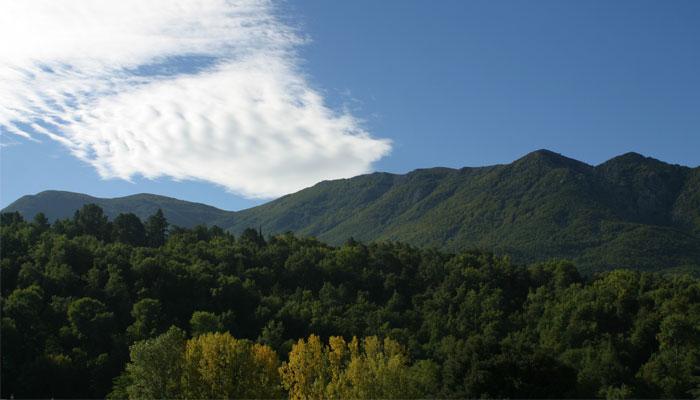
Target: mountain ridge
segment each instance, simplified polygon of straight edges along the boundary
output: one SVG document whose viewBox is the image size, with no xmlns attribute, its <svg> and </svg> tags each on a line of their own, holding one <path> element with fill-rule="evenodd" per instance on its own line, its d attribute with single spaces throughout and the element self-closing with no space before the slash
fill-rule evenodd
<svg viewBox="0 0 700 400">
<path fill-rule="evenodd" d="M 93 203 L 102 207 L 106 215 L 113 219 L 120 213 L 132 212 L 143 219 L 152 214 L 160 208 L 166 213 L 171 222 L 177 225 L 190 227 L 205 222 L 199 219 L 208 216 L 219 217 L 229 212 L 209 205 L 148 193 L 141 193 L 113 198 L 103 198 L 75 192 L 56 190 L 46 190 L 33 195 L 25 195 L 6 207 L 2 212 L 17 211 L 27 218 L 32 218 L 37 212 L 43 212 L 50 221 L 71 217 L 75 211 L 85 204 Z M 196 211 L 188 212 L 183 207 L 194 207 Z M 180 204 L 181 207 L 173 207 Z"/>
<path fill-rule="evenodd" d="M 397 240 L 420 246 L 432 246 L 450 251 L 477 248 L 513 255 L 517 260 L 532 261 L 548 258 L 566 258 L 575 260 L 586 270 L 594 271 L 617 267 L 627 267 L 639 269 L 688 268 L 700 270 L 700 169 L 672 164 L 631 152 L 613 158 L 595 166 L 544 149 L 529 153 L 509 164 L 454 169 L 442 167 L 416 169 L 405 174 L 377 172 L 344 179 L 324 181 L 256 207 L 234 212 L 157 195 L 141 194 L 113 199 L 102 199 L 75 193 L 71 205 L 90 200 L 103 207 L 110 218 L 121 212 L 135 212 L 141 219 L 160 207 L 173 224 L 185 226 L 200 224 L 218 225 L 237 234 L 249 227 L 262 228 L 264 232 L 272 234 L 292 231 L 298 234 L 315 236 L 332 244 L 339 244 L 352 237 L 358 240 Z M 47 203 L 40 198 L 55 196 L 71 197 L 65 192 L 42 192 L 33 196 L 24 196 L 2 211 L 18 211 L 27 217 Z M 65 209 L 61 218 L 69 217 L 75 210 Z"/>
</svg>

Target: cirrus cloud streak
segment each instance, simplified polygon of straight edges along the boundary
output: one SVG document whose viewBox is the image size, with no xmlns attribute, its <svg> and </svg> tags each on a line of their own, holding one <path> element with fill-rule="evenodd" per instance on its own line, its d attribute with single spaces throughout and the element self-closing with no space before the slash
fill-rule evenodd
<svg viewBox="0 0 700 400">
<path fill-rule="evenodd" d="M 25 0 L 0 4 L 0 35 L 18 39 L 0 44 L 0 126 L 3 131 L 29 138 L 46 136 L 67 146 L 74 155 L 94 166 L 101 177 L 127 179 L 137 176 L 205 180 L 247 197 L 274 197 L 309 186 L 321 180 L 348 177 L 370 171 L 372 163 L 389 153 L 391 145 L 388 140 L 372 138 L 354 116 L 327 108 L 322 95 L 310 85 L 300 69 L 295 49 L 305 41 L 297 32 L 279 21 L 272 3 L 266 1 L 190 0 Z"/>
</svg>

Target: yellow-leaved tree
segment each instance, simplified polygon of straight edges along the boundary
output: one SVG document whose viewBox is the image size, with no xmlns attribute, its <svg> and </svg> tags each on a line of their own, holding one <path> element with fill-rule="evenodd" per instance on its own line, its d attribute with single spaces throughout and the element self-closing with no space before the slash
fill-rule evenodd
<svg viewBox="0 0 700 400">
<path fill-rule="evenodd" d="M 284 387 L 288 390 L 290 399 L 326 399 L 325 391 L 329 381 L 327 362 L 327 358 L 324 352 L 324 347 L 319 337 L 315 335 L 311 335 L 308 340 L 300 339 L 293 347 L 289 355 L 289 362 L 285 363 L 280 369 L 280 373 Z"/>
<path fill-rule="evenodd" d="M 198 336 L 189 340 L 186 345 L 184 359 L 182 382 L 183 393 L 186 398 L 208 399 L 217 398 L 278 398 L 282 396 L 278 371 L 279 363 L 276 353 L 267 346 L 252 343 L 248 341 L 235 339 L 228 333 L 211 333 Z"/>
<path fill-rule="evenodd" d="M 324 345 L 317 336 L 312 335 L 306 340 L 299 340 L 293 347 L 289 355 L 289 361 L 280 368 L 283 386 L 289 391 L 290 399 L 296 399 L 401 398 L 421 398 L 436 394 L 437 369 L 426 365 L 425 361 L 412 366 L 404 349 L 396 342 L 388 338 L 381 340 L 375 336 L 365 338 L 361 341 L 354 337 L 349 343 L 341 337 L 330 337 L 328 345 Z"/>
</svg>

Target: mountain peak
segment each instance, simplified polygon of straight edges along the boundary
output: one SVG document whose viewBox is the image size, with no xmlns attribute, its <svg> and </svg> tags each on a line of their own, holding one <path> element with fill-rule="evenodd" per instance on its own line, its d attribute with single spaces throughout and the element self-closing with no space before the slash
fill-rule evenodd
<svg viewBox="0 0 700 400">
<path fill-rule="evenodd" d="M 534 156 L 555 157 L 563 157 L 561 154 L 547 149 L 538 149 L 527 154 L 526 156 L 532 155 Z"/>
<path fill-rule="evenodd" d="M 544 149 L 540 149 L 529 153 L 514 162 L 513 165 L 524 166 L 545 166 L 549 167 L 590 168 L 588 164 L 582 162 L 565 156 L 550 150 Z"/>
<path fill-rule="evenodd" d="M 642 160 L 648 158 L 643 155 L 639 153 L 631 151 L 632 152 L 627 152 L 617 157 L 622 158 L 627 158 L 633 160 Z"/>
<path fill-rule="evenodd" d="M 645 156 L 639 153 L 633 152 L 628 152 L 612 158 L 597 166 L 606 169 L 611 169 L 635 167 L 640 165 L 655 166 L 669 166 L 671 165 L 654 158 Z"/>
<path fill-rule="evenodd" d="M 83 193 L 59 190 L 48 189 L 50 190 L 45 190 L 37 193 L 33 196 L 42 197 L 46 197 L 67 196 L 75 196 L 94 197 Z"/>
<path fill-rule="evenodd" d="M 543 160 L 550 161 L 559 162 L 567 160 L 573 160 L 567 157 L 566 157 L 559 153 L 546 149 L 541 149 L 530 152 L 515 162 L 522 160 Z"/>
<path fill-rule="evenodd" d="M 612 162 L 633 163 L 637 163 L 644 162 L 648 160 L 653 160 L 653 158 L 649 158 L 639 153 L 635 152 L 628 152 L 617 156 L 610 159 L 605 163 Z"/>
</svg>

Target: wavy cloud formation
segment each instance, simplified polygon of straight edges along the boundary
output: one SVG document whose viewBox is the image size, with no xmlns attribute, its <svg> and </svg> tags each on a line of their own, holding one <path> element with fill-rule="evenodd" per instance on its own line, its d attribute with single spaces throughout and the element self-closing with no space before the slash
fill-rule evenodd
<svg viewBox="0 0 700 400">
<path fill-rule="evenodd" d="M 43 134 L 66 145 L 74 155 L 94 166 L 103 178 L 162 177 L 209 181 L 248 197 L 273 197 L 301 189 L 322 180 L 348 177 L 370 171 L 372 163 L 390 152 L 390 141 L 371 137 L 354 116 L 325 107 L 322 95 L 311 87 L 300 70 L 295 50 L 305 40 L 276 17 L 273 3 L 255 0 L 25 0 L 0 2 L 0 37 L 14 39 L 0 42 L 0 131 L 34 139 Z"/>
</svg>

